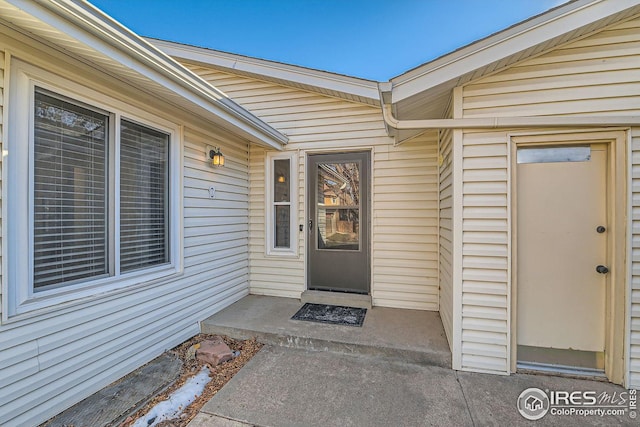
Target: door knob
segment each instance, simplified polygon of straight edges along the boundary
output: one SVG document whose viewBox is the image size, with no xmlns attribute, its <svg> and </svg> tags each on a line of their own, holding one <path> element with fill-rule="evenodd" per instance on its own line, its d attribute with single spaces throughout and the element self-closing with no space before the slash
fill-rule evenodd
<svg viewBox="0 0 640 427">
<path fill-rule="evenodd" d="M 597 233 L 601 233 L 600 234 L 605 232 L 606 230 L 607 229 L 603 226 L 598 226 L 596 229 Z"/>
<path fill-rule="evenodd" d="M 598 265 L 596 268 L 596 271 L 601 274 L 606 274 L 610 271 L 609 270 L 606 266 L 602 265 Z"/>
</svg>

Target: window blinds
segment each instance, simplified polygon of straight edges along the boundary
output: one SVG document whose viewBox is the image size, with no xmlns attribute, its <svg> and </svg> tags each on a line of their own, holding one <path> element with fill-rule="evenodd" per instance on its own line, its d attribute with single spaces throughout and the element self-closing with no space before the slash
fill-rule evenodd
<svg viewBox="0 0 640 427">
<path fill-rule="evenodd" d="M 108 116 L 54 97 L 42 90 L 35 89 L 34 133 L 33 256 L 33 289 L 41 289 L 55 285 L 62 285 L 82 279 L 108 274 L 107 245 L 107 184 L 106 173 Z"/>
<path fill-rule="evenodd" d="M 124 272 L 169 262 L 168 243 L 168 163 L 169 135 L 126 120 L 121 120 L 120 161 L 120 271 Z"/>
</svg>

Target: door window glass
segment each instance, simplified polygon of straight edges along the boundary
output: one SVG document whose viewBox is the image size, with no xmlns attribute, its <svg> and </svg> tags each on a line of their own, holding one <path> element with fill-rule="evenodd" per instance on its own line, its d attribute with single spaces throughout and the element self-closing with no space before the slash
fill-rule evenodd
<svg viewBox="0 0 640 427">
<path fill-rule="evenodd" d="M 590 146 L 573 146 L 569 147 L 552 147 L 518 148 L 517 153 L 517 164 L 536 163 L 574 162 L 580 162 L 589 161 L 591 158 L 591 150 Z"/>
<path fill-rule="evenodd" d="M 290 175 L 290 159 L 278 159 L 273 161 L 274 172 L 273 176 L 274 210 L 275 223 L 274 232 L 274 248 L 290 248 L 291 220 Z"/>
<path fill-rule="evenodd" d="M 337 162 L 335 163 L 319 163 L 317 170 L 318 177 L 317 200 L 317 211 L 318 249 L 349 250 L 360 250 L 360 164 L 356 162 Z"/>
</svg>

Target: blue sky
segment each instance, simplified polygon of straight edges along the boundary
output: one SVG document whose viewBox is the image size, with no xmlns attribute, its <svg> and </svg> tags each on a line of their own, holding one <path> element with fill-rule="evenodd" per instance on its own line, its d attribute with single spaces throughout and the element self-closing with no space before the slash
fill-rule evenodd
<svg viewBox="0 0 640 427">
<path fill-rule="evenodd" d="M 563 3 L 563 0 L 91 0 L 89 1 L 138 34 L 163 39 L 375 80 L 384 81 L 437 57 Z"/>
</svg>

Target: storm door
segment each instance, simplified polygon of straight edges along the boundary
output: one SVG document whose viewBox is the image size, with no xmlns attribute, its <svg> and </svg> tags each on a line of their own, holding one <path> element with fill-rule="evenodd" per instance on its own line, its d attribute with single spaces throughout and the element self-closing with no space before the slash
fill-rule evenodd
<svg viewBox="0 0 640 427">
<path fill-rule="evenodd" d="M 308 230 L 308 289 L 347 292 L 365 294 L 369 294 L 370 284 L 369 199 L 370 152 L 311 155 L 308 158 L 307 172 L 309 217 Z"/>
</svg>

